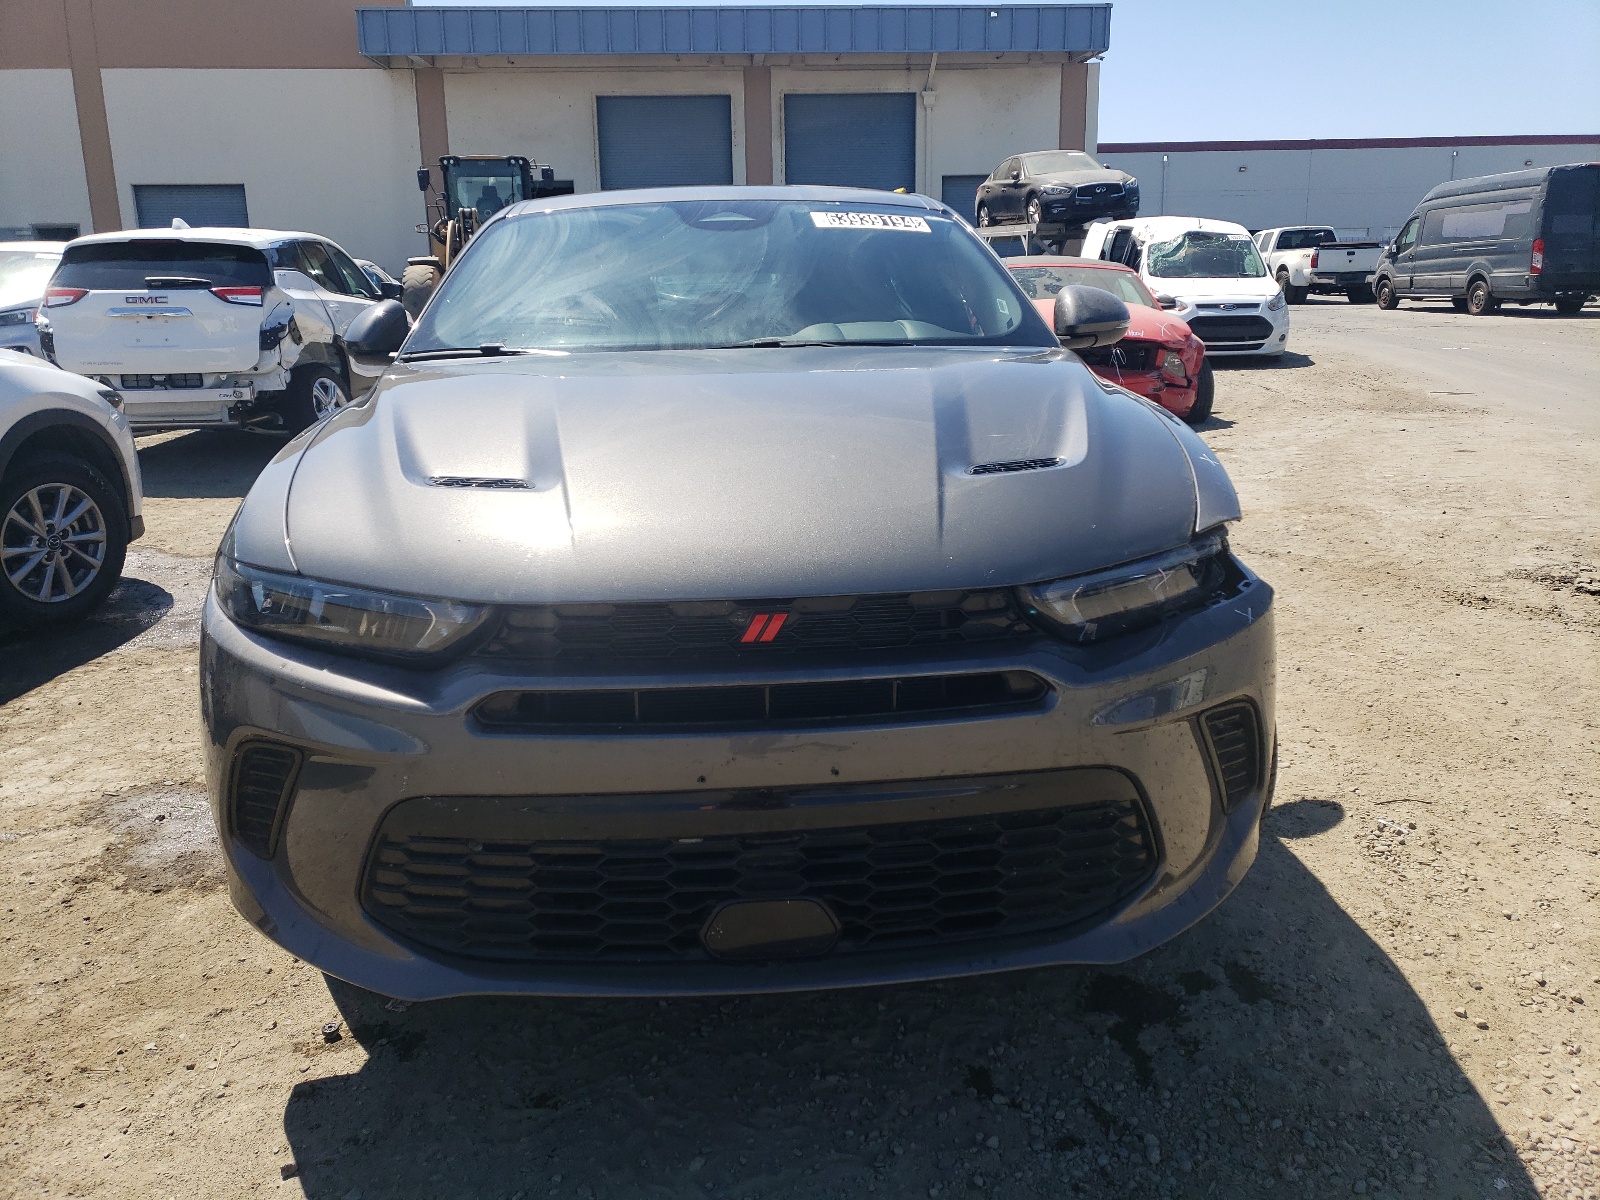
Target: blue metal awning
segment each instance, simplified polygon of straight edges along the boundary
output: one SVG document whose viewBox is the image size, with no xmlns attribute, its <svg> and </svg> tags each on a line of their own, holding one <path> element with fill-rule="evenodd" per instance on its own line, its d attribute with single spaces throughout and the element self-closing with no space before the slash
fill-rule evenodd
<svg viewBox="0 0 1600 1200">
<path fill-rule="evenodd" d="M 357 9 L 359 52 L 372 58 L 497 55 L 575 55 L 1037 52 L 1065 53 L 1081 59 L 1104 53 L 1109 47 L 1110 3 L 1018 6 L 746 7 L 553 7 L 534 8 L 387 7 Z"/>
</svg>

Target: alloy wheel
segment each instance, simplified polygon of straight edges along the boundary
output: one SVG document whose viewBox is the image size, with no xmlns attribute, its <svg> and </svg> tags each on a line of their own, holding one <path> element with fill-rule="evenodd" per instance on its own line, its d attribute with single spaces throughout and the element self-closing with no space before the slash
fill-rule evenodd
<svg viewBox="0 0 1600 1200">
<path fill-rule="evenodd" d="M 1036 225 L 1042 220 L 1042 207 L 1039 200 L 1035 198 L 1029 201 L 1027 207 L 1027 218 L 1029 223 Z"/>
<path fill-rule="evenodd" d="M 312 384 L 310 393 L 314 412 L 319 419 L 348 404 L 348 397 L 335 379 L 325 376 L 316 379 Z"/>
<path fill-rule="evenodd" d="M 105 520 L 96 502 L 79 488 L 63 483 L 44 483 L 20 495 L 0 525 L 0 566 L 11 585 L 27 598 L 38 603 L 51 604 L 69 600 L 91 585 L 103 567 L 107 545 Z"/>
</svg>

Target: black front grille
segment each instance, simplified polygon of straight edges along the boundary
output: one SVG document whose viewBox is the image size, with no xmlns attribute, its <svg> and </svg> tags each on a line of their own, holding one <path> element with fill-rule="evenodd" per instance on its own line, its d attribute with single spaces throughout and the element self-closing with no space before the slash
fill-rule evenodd
<svg viewBox="0 0 1600 1200">
<path fill-rule="evenodd" d="M 1080 358 L 1089 365 L 1113 367 L 1127 371 L 1153 371 L 1159 366 L 1161 347 L 1152 342 L 1125 339 L 1111 346 L 1088 348 L 1077 352 Z"/>
<path fill-rule="evenodd" d="M 828 905 L 841 928 L 834 955 L 1073 928 L 1104 917 L 1149 880 L 1158 857 L 1141 803 L 1130 793 L 1126 798 L 1067 807 L 861 827 L 628 840 L 491 840 L 464 830 L 447 837 L 405 834 L 391 815 L 368 862 L 362 902 L 375 920 L 414 944 L 447 954 L 503 961 L 593 961 L 638 962 L 708 959 L 699 937 L 711 914 L 727 901 L 807 898 Z"/>
<path fill-rule="evenodd" d="M 127 390 L 151 389 L 160 387 L 189 390 L 202 388 L 205 380 L 201 374 L 182 374 L 157 375 L 149 374 L 124 374 L 120 376 L 120 388 Z"/>
<path fill-rule="evenodd" d="M 693 726 L 749 727 L 882 719 L 914 720 L 944 714 L 1021 710 L 1041 704 L 1050 691 L 1043 680 L 1029 672 L 1015 671 L 759 685 L 725 685 L 669 688 L 502 692 L 485 699 L 474 713 L 491 730 L 534 731 L 545 729 L 654 729 Z"/>
<path fill-rule="evenodd" d="M 1190 318 L 1187 322 L 1193 333 L 1207 343 L 1215 342 L 1264 341 L 1271 335 L 1273 327 L 1269 320 L 1260 316 L 1220 316 L 1200 315 Z"/>
<path fill-rule="evenodd" d="M 1263 786 L 1262 766 L 1264 762 L 1259 721 L 1255 707 L 1244 701 L 1212 709 L 1203 715 L 1202 721 L 1222 792 L 1224 809 L 1231 812 Z"/>
<path fill-rule="evenodd" d="M 292 790 L 301 760 L 300 751 L 287 747 L 264 743 L 249 743 L 240 748 L 234 759 L 229 796 L 232 831 L 236 839 L 261 857 L 270 858 L 275 851 L 283 810 Z"/>
<path fill-rule="evenodd" d="M 867 652 L 1033 637 L 1009 589 L 870 596 L 814 597 L 775 600 L 527 606 L 509 610 L 479 654 L 487 657 L 579 663 L 616 663 L 643 660 L 696 661 L 803 656 L 847 658 Z"/>
</svg>

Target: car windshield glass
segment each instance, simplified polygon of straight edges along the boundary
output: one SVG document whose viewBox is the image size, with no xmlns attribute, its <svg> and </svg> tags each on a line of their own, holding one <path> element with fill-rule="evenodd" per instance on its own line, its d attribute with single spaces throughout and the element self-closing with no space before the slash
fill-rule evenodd
<svg viewBox="0 0 1600 1200">
<path fill-rule="evenodd" d="M 1037 175 L 1065 172 L 1103 169 L 1100 163 L 1087 153 L 1080 151 L 1057 151 L 1026 156 L 1025 161 L 1028 174 Z"/>
<path fill-rule="evenodd" d="M 451 170 L 451 183 L 452 197 L 457 208 L 474 208 L 481 223 L 510 203 L 525 199 L 520 171 L 509 170 L 503 165 L 497 167 L 487 165 L 476 169 L 468 164 L 457 164 Z"/>
<path fill-rule="evenodd" d="M 1146 271 L 1153 277 L 1176 278 L 1251 278 L 1264 276 L 1267 272 L 1255 246 L 1247 235 L 1191 230 L 1171 240 L 1153 243 L 1146 249 Z"/>
<path fill-rule="evenodd" d="M 61 256 L 55 251 L 42 252 L 27 250 L 0 250 L 0 309 L 40 299 Z"/>
<path fill-rule="evenodd" d="M 1155 301 L 1138 277 L 1130 271 L 1104 268 L 1061 266 L 1018 266 L 1011 268 L 1013 276 L 1032 300 L 1046 300 L 1055 297 L 1064 286 L 1089 286 L 1109 292 L 1128 304 L 1157 307 Z"/>
<path fill-rule="evenodd" d="M 756 343 L 924 343 L 954 345 L 1054 345 L 1056 340 L 998 262 L 962 224 L 931 212 L 862 201 L 843 203 L 738 199 L 604 205 L 530 213 L 488 225 L 451 270 L 403 349 L 405 353 L 499 343 L 507 348 L 587 351 L 734 347 Z"/>
<path fill-rule="evenodd" d="M 81 244 L 67 247 L 52 282 L 54 286 L 102 290 L 145 289 L 147 277 L 202 279 L 209 286 L 244 286 L 271 287 L 272 275 L 263 251 L 248 246 L 174 240 L 137 239 L 128 241 Z"/>
</svg>

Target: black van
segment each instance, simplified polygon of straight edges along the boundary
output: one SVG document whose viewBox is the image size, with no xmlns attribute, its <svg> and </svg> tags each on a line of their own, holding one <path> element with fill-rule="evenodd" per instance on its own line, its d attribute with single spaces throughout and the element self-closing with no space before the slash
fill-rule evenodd
<svg viewBox="0 0 1600 1200">
<path fill-rule="evenodd" d="M 1589 298 L 1600 292 L 1600 164 L 1569 164 L 1453 181 L 1432 189 L 1378 260 L 1373 284 L 1379 307 L 1393 310 L 1402 297 L 1449 297 L 1455 309 L 1479 315 L 1494 311 L 1502 302 L 1553 303 L 1562 315 L 1575 315 Z"/>
</svg>

